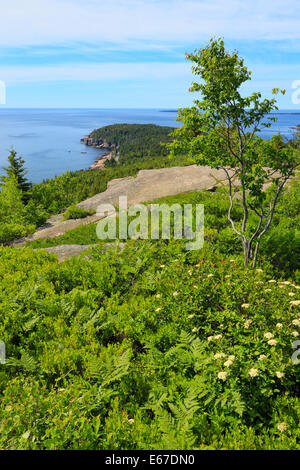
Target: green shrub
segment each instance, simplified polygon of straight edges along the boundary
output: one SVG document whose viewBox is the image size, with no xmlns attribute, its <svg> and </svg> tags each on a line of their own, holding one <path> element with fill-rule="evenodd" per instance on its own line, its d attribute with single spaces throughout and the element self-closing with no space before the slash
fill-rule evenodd
<svg viewBox="0 0 300 470">
<path fill-rule="evenodd" d="M 0 365 L 1 422 L 0 449 L 299 449 L 299 366 L 290 361 L 294 351 L 292 345 L 299 335 L 299 287 L 290 280 L 274 278 L 271 265 L 265 263 L 253 272 L 242 267 L 242 258 L 218 252 L 213 244 L 207 242 L 201 252 L 186 252 L 182 241 L 129 242 L 122 252 L 117 248 L 104 252 L 96 247 L 85 257 L 60 263 L 47 252 L 28 249 L 0 248 L 0 339 L 6 342 L 7 360 L 5 365 Z"/>
<path fill-rule="evenodd" d="M 35 225 L 25 225 L 14 223 L 8 224 L 10 223 L 2 223 L 0 226 L 0 243 L 4 243 L 12 241 L 18 239 L 20 239 L 34 232 L 35 228 Z"/>
<path fill-rule="evenodd" d="M 73 205 L 67 209 L 63 216 L 64 221 L 65 220 L 72 219 L 77 219 L 84 218 L 88 216 L 92 215 L 96 212 L 94 211 L 85 210 L 75 205 Z"/>
<path fill-rule="evenodd" d="M 262 241 L 262 248 L 263 252 L 268 259 L 272 261 L 273 265 L 282 272 L 291 273 L 300 268 L 299 264 L 300 256 L 300 230 L 287 228 L 282 225 L 284 224 L 280 224 L 271 230 Z"/>
</svg>

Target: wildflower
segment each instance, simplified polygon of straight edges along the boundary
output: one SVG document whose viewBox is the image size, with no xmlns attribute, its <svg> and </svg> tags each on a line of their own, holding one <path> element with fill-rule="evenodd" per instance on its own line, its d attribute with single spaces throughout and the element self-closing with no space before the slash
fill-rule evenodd
<svg viewBox="0 0 300 470">
<path fill-rule="evenodd" d="M 296 301 L 291 301 L 290 304 L 292 306 L 296 306 L 300 305 L 300 300 L 294 300 Z"/>
<path fill-rule="evenodd" d="M 222 371 L 218 373 L 218 378 L 221 380 L 225 381 L 227 377 L 228 373 L 226 372 L 222 372 Z"/>
<path fill-rule="evenodd" d="M 128 422 L 129 424 L 133 424 L 134 423 L 134 419 L 129 419 Z"/>
<path fill-rule="evenodd" d="M 165 268 L 165 265 L 160 265 L 160 268 Z"/>
<path fill-rule="evenodd" d="M 207 278 L 208 277 L 209 278 L 215 276 L 212 274 L 208 274 Z"/>
<path fill-rule="evenodd" d="M 281 379 L 282 378 L 284 377 L 284 373 L 280 372 L 281 371 L 276 371 L 276 374 L 277 378 Z"/>
<path fill-rule="evenodd" d="M 221 351 L 220 353 L 216 353 L 214 356 L 215 359 L 223 358 L 227 356 L 223 353 Z"/>
<path fill-rule="evenodd" d="M 285 432 L 288 428 L 288 424 L 285 422 L 281 422 L 283 423 L 279 423 L 277 426 L 277 429 L 281 432 Z"/>
<path fill-rule="evenodd" d="M 219 335 L 215 335 L 214 338 L 216 340 L 218 340 L 222 338 L 222 334 L 217 334 Z"/>
<path fill-rule="evenodd" d="M 219 335 L 210 336 L 206 339 L 209 341 L 216 340 L 218 340 L 222 338 L 222 335 L 221 334 L 217 334 Z"/>
<path fill-rule="evenodd" d="M 190 276 L 192 274 L 192 270 L 189 270 L 188 273 Z"/>
<path fill-rule="evenodd" d="M 268 342 L 269 345 L 272 346 L 276 346 L 278 342 L 278 341 L 274 339 L 270 339 Z"/>
<path fill-rule="evenodd" d="M 251 377 L 255 377 L 259 375 L 259 371 L 257 369 L 253 368 L 252 367 L 249 371 L 250 378 Z"/>
<path fill-rule="evenodd" d="M 260 361 L 261 361 L 267 358 L 267 356 L 263 354 L 261 354 L 258 359 Z"/>
<path fill-rule="evenodd" d="M 234 361 L 235 359 L 235 355 L 229 355 L 228 358 L 229 360 Z"/>
<path fill-rule="evenodd" d="M 292 283 L 288 281 L 280 281 L 279 283 L 283 285 L 289 285 Z"/>
<path fill-rule="evenodd" d="M 189 320 L 190 319 L 194 318 L 195 315 L 193 314 L 189 314 L 191 315 L 188 315 Z"/>
<path fill-rule="evenodd" d="M 265 292 L 272 292 L 272 289 L 265 289 Z"/>
<path fill-rule="evenodd" d="M 291 292 L 290 292 L 287 294 L 291 297 L 295 296 L 295 293 Z"/>
<path fill-rule="evenodd" d="M 264 284 L 263 281 L 257 281 L 255 284 L 259 285 Z"/>
<path fill-rule="evenodd" d="M 241 307 L 245 309 L 248 309 L 250 305 L 249 303 L 244 303 L 244 305 L 243 303 Z"/>
<path fill-rule="evenodd" d="M 260 273 L 264 271 L 263 270 L 259 268 L 257 268 L 256 271 Z"/>
<path fill-rule="evenodd" d="M 298 319 L 296 319 L 292 321 L 292 324 L 296 326 L 300 326 L 300 320 Z"/>
<path fill-rule="evenodd" d="M 294 332 L 293 330 L 291 334 L 293 334 L 291 335 L 295 337 L 299 336 L 299 333 L 298 332 L 294 330 Z"/>
<path fill-rule="evenodd" d="M 161 310 L 161 308 L 157 308 L 156 311 L 156 312 L 160 312 Z"/>
<path fill-rule="evenodd" d="M 156 297 L 156 298 L 160 299 L 158 298 L 161 298 L 161 295 L 159 294 L 157 294 Z"/>
<path fill-rule="evenodd" d="M 224 361 L 224 365 L 225 367 L 229 367 L 233 364 L 233 360 L 228 359 L 225 363 Z"/>
<path fill-rule="evenodd" d="M 197 328 L 196 327 L 192 329 L 192 332 L 195 333 L 197 332 Z"/>
<path fill-rule="evenodd" d="M 198 289 L 198 286 L 196 285 L 194 285 L 193 288 Z"/>
<path fill-rule="evenodd" d="M 175 297 L 178 296 L 178 292 L 174 291 L 176 292 L 173 292 L 173 296 Z"/>
<path fill-rule="evenodd" d="M 236 261 L 233 259 L 231 259 L 230 262 L 233 263 Z"/>
<path fill-rule="evenodd" d="M 277 328 L 279 329 L 283 327 L 283 324 L 281 323 L 277 323 L 276 325 L 276 329 Z"/>
<path fill-rule="evenodd" d="M 245 329 L 249 328 L 249 327 L 252 322 L 252 321 L 253 320 L 249 319 L 244 323 L 244 328 L 247 328 Z"/>
<path fill-rule="evenodd" d="M 268 283 L 276 283 L 276 280 L 269 280 Z"/>
<path fill-rule="evenodd" d="M 268 339 L 270 339 L 274 337 L 274 335 L 272 333 L 268 332 L 264 334 L 264 337 Z"/>
</svg>

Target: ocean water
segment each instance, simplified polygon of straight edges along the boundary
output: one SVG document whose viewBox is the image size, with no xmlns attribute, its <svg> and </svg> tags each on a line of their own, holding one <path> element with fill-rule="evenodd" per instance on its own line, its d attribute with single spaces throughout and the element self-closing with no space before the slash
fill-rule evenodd
<svg viewBox="0 0 300 470">
<path fill-rule="evenodd" d="M 10 109 L 0 108 L 0 168 L 6 165 L 10 149 L 14 148 L 25 161 L 28 172 L 27 177 L 34 182 L 40 182 L 44 179 L 54 177 L 63 173 L 68 170 L 87 169 L 103 151 L 84 146 L 79 140 L 96 128 L 112 124 L 121 123 L 154 124 L 170 126 L 180 126 L 175 120 L 176 114 L 175 110 L 151 109 Z M 277 112 L 276 116 L 279 120 L 261 134 L 262 138 L 268 138 L 279 131 L 288 138 L 292 136 L 291 127 L 300 124 L 300 112 L 284 110 Z M 0 174 L 4 174 L 2 168 Z"/>
</svg>

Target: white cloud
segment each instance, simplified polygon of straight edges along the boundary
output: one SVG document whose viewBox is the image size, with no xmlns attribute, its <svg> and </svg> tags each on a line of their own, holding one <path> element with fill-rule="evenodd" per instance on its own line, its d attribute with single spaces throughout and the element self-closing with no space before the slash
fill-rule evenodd
<svg viewBox="0 0 300 470">
<path fill-rule="evenodd" d="M 251 39 L 294 40 L 300 38 L 300 3 L 296 0 L 253 0 L 249 2 L 242 0 L 125 0 L 28 0 L 9 0 L 0 0 L 1 27 L 0 36 L 0 45 L 7 46 L 52 45 L 84 43 L 100 44 L 106 42 L 127 45 L 141 41 L 150 41 L 154 44 L 167 42 L 181 44 L 185 41 L 205 40 L 214 35 L 222 35 L 231 39 Z"/>
<path fill-rule="evenodd" d="M 93 81 L 118 80 L 160 79 L 158 80 L 169 79 L 176 77 L 191 78 L 190 64 L 186 63 L 175 63 L 147 62 L 145 63 L 120 63 L 78 64 L 74 63 L 66 65 L 40 66 L 36 65 L 30 66 L 0 66 L 0 77 L 8 84 L 37 82 L 48 81 Z"/>
<path fill-rule="evenodd" d="M 136 87 L 139 83 L 144 84 L 148 81 L 154 82 L 158 81 L 161 87 L 163 81 L 168 82 L 173 89 L 176 83 L 180 83 L 180 90 L 187 91 L 190 84 L 194 78 L 191 71 L 189 62 L 180 62 L 174 63 L 162 62 L 126 63 L 108 63 L 90 64 L 74 63 L 58 65 L 0 66 L 0 77 L 8 86 L 21 84 L 23 83 L 32 84 L 46 82 L 80 81 L 85 82 L 124 82 L 126 81 Z M 286 88 L 288 93 L 292 92 L 292 80 L 300 80 L 300 66 L 291 64 L 284 67 L 277 65 L 268 64 L 264 65 L 249 64 L 249 69 L 253 71 L 253 80 L 244 85 L 244 93 L 248 94 L 254 91 L 261 90 L 269 94 L 274 87 Z M 191 95 L 191 100 L 196 96 Z"/>
</svg>

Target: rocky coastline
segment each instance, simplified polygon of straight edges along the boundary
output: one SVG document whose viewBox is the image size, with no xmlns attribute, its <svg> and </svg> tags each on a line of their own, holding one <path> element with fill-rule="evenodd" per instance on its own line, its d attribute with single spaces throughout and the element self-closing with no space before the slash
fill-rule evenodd
<svg viewBox="0 0 300 470">
<path fill-rule="evenodd" d="M 91 170 L 103 170 L 105 167 L 105 162 L 110 159 L 113 158 L 113 152 L 108 152 L 110 153 L 104 154 L 96 158 L 95 162 L 91 165 L 90 165 L 88 169 Z"/>
<path fill-rule="evenodd" d="M 114 143 L 107 142 L 106 140 L 98 139 L 93 138 L 91 134 L 87 136 L 82 138 L 81 141 L 84 145 L 90 146 L 94 148 L 107 150 L 107 153 L 103 154 L 96 158 L 95 162 L 87 169 L 92 170 L 100 170 L 104 169 L 106 161 L 114 158 L 118 161 L 118 155 L 117 150 L 118 146 Z"/>
</svg>

